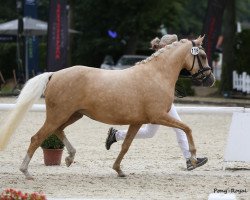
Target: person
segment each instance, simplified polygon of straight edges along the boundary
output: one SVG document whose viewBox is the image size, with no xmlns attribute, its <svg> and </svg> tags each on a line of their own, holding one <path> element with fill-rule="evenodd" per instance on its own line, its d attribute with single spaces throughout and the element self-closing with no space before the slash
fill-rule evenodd
<svg viewBox="0 0 250 200">
<path fill-rule="evenodd" d="M 177 140 L 178 143 L 181 149 L 183 155 L 186 160 L 187 170 L 189 171 L 201 166 L 207 163 L 208 159 L 207 157 L 197 158 L 197 162 L 196 166 L 193 166 L 190 159 L 191 155 L 189 149 L 187 137 L 184 131 L 180 130 L 182 129 L 173 128 L 176 134 Z M 126 136 L 127 132 L 127 130 L 117 130 L 112 127 L 108 130 L 108 134 L 105 145 L 107 150 L 109 150 L 112 144 L 118 141 L 124 140 Z M 143 139 L 152 138 L 156 133 L 160 126 L 161 125 L 153 124 L 147 124 L 143 127 L 141 127 L 135 137 L 135 139 Z M 151 41 L 151 45 L 152 49 L 157 50 L 176 41 L 178 41 L 178 37 L 174 34 L 172 35 L 166 34 L 168 35 L 164 35 L 161 39 L 157 38 Z M 170 116 L 176 119 L 181 121 L 181 120 L 173 103 L 170 110 L 168 113 Z"/>
<path fill-rule="evenodd" d="M 103 62 L 100 67 L 102 69 L 111 69 L 114 65 L 114 61 L 112 56 L 110 55 L 106 55 L 103 61 Z"/>
</svg>

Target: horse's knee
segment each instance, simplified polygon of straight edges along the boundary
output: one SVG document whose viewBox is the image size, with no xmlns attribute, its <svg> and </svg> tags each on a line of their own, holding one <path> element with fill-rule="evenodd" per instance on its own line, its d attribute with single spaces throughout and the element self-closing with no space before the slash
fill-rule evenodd
<svg viewBox="0 0 250 200">
<path fill-rule="evenodd" d="M 190 133 L 191 135 L 192 130 L 190 129 L 192 128 L 186 127 L 184 130 L 185 133 L 189 135 Z"/>
<path fill-rule="evenodd" d="M 47 139 L 45 138 L 39 137 L 38 135 L 34 135 L 33 137 L 32 135 L 30 142 L 31 140 L 31 145 L 34 147 L 38 147 L 42 144 L 43 140 Z"/>
</svg>

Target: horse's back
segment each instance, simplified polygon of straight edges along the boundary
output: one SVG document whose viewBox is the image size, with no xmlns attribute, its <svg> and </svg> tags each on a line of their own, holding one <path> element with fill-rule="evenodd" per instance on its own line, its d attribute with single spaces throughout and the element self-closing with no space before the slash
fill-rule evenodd
<svg viewBox="0 0 250 200">
<path fill-rule="evenodd" d="M 142 97 L 139 93 L 141 92 L 135 89 L 136 87 L 133 83 L 133 76 L 132 78 L 128 70 L 102 70 L 100 69 L 82 66 L 73 67 L 61 70 L 53 74 L 45 92 L 46 104 L 47 108 L 54 110 L 59 108 L 72 113 L 79 111 L 88 116 L 99 121 L 112 124 L 121 124 L 122 122 L 127 123 L 132 119 L 136 121 L 137 115 L 144 115 L 142 107 L 143 106 Z"/>
</svg>

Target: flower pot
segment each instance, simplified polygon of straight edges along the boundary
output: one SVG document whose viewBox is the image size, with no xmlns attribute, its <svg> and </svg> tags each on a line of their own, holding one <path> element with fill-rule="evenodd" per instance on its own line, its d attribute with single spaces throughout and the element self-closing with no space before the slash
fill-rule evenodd
<svg viewBox="0 0 250 200">
<path fill-rule="evenodd" d="M 55 165 L 59 165 L 61 164 L 61 160 L 63 151 L 63 149 L 43 149 L 44 159 L 44 164 L 47 166 Z"/>
</svg>

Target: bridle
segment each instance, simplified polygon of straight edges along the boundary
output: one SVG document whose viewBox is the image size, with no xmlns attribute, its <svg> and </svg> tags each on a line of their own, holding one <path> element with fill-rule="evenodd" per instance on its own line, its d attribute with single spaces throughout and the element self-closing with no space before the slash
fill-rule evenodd
<svg viewBox="0 0 250 200">
<path fill-rule="evenodd" d="M 193 80 L 195 81 L 199 81 L 202 82 L 206 80 L 210 75 L 213 72 L 210 72 L 210 74 L 206 76 L 204 73 L 205 72 L 210 70 L 212 69 L 208 66 L 204 66 L 203 68 L 203 66 L 200 59 L 199 54 L 199 49 L 203 49 L 201 47 L 197 47 L 194 41 L 191 41 L 193 46 L 191 50 L 192 55 L 194 55 L 193 62 L 192 66 L 190 70 L 187 71 L 191 72 L 193 70 L 196 58 L 197 58 L 198 64 L 199 64 L 199 68 L 198 72 L 195 72 L 197 73 L 191 75 Z"/>
<path fill-rule="evenodd" d="M 212 73 L 212 71 L 210 67 L 208 66 L 203 66 L 201 60 L 199 56 L 199 53 L 200 49 L 204 49 L 202 47 L 198 47 L 196 46 L 194 41 L 190 41 L 192 42 L 191 54 L 195 57 L 193 57 L 193 61 L 191 69 L 182 69 L 182 74 L 180 72 L 180 77 L 185 78 L 191 78 L 194 85 L 199 85 L 197 86 L 204 85 L 205 85 L 210 82 L 210 78 L 213 79 L 213 77 L 211 78 L 210 76 Z M 176 96 L 180 98 L 181 98 L 186 96 L 186 93 L 184 87 L 181 85 L 176 84 L 175 93 Z M 193 70 L 196 58 L 199 66 L 199 71 L 194 74 L 189 73 Z M 209 74 L 207 75 L 204 74 L 204 72 L 208 71 L 211 70 Z M 184 73 L 186 74 L 183 75 L 183 72 Z"/>
</svg>

